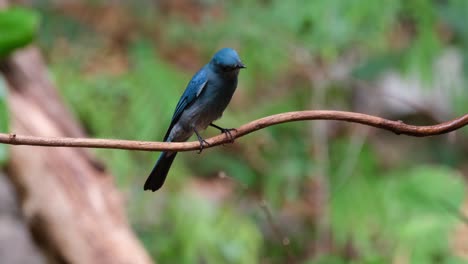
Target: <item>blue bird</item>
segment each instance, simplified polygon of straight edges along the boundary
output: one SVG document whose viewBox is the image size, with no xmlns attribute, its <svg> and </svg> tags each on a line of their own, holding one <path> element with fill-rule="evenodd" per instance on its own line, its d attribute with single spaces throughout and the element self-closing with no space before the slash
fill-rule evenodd
<svg viewBox="0 0 468 264">
<path fill-rule="evenodd" d="M 207 142 L 199 134 L 201 130 L 205 130 L 209 126 L 215 127 L 232 138 L 230 134 L 230 129 L 226 129 L 211 123 L 220 118 L 223 112 L 229 103 L 236 89 L 238 81 L 238 76 L 240 69 L 245 68 L 236 51 L 230 48 L 223 48 L 216 53 L 211 60 L 194 75 L 185 90 L 177 105 L 169 127 L 164 138 L 164 142 L 182 142 L 186 141 L 195 133 L 200 143 L 200 153 Z M 150 190 L 154 192 L 162 187 L 172 163 L 176 156 L 177 152 L 168 152 L 162 152 L 157 162 L 146 181 L 144 185 L 144 190 Z"/>
</svg>

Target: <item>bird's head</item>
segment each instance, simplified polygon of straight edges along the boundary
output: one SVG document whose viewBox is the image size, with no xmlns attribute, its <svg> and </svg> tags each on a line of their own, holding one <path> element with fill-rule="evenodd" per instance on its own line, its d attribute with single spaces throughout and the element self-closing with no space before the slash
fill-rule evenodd
<svg viewBox="0 0 468 264">
<path fill-rule="evenodd" d="M 233 73 L 238 74 L 239 70 L 246 67 L 242 62 L 237 53 L 234 49 L 228 48 L 224 48 L 220 50 L 219 50 L 213 57 L 211 61 L 212 66 L 219 72 L 229 73 Z"/>
</svg>

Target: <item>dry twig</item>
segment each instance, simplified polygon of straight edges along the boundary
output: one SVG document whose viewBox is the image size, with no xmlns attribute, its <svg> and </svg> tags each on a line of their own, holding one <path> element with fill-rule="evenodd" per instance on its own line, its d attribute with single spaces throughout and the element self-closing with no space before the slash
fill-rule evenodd
<svg viewBox="0 0 468 264">
<path fill-rule="evenodd" d="M 235 130 L 231 131 L 233 138 L 238 138 L 266 127 L 278 124 L 296 121 L 311 120 L 336 120 L 363 124 L 390 131 L 395 133 L 418 137 L 423 137 L 443 134 L 451 132 L 468 125 L 468 114 L 446 122 L 430 126 L 417 126 L 405 124 L 401 121 L 394 121 L 374 116 L 359 113 L 340 111 L 315 110 L 304 111 L 288 112 L 269 116 L 255 120 L 242 126 Z M 150 151 L 158 151 L 167 150 L 182 151 L 199 150 L 199 141 L 187 142 L 176 142 L 172 143 L 164 142 L 139 141 L 108 139 L 74 138 L 60 137 L 62 138 L 27 136 L 21 135 L 0 133 L 0 143 L 15 145 L 48 146 L 51 147 L 70 147 L 99 148 L 120 149 Z M 230 138 L 224 135 L 219 135 L 205 140 L 210 144 L 204 148 L 214 147 L 221 144 L 231 142 Z"/>
</svg>

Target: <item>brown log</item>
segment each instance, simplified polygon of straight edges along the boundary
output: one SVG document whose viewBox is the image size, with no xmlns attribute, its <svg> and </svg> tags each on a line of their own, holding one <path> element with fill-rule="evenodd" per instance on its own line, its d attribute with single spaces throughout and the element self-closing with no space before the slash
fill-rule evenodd
<svg viewBox="0 0 468 264">
<path fill-rule="evenodd" d="M 10 177 L 19 191 L 22 199 L 24 213 L 41 245 L 58 260 L 68 263 L 152 263 L 150 258 L 132 231 L 126 218 L 122 196 L 113 184 L 113 177 L 94 162 L 95 158 L 84 149 L 72 148 L 37 148 L 33 150 L 28 147 L 19 146 L 11 149 L 10 161 L 8 167 Z M 6 78 L 9 91 L 8 100 L 12 131 L 32 135 L 60 137 L 67 136 L 84 136 L 84 132 L 64 105 L 49 79 L 46 68 L 38 50 L 34 46 L 15 52 L 0 68 Z"/>
</svg>

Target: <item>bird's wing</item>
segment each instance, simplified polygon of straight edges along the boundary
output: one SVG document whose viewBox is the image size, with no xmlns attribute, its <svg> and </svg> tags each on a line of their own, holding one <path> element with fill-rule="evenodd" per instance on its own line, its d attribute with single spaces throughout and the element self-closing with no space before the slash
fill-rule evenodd
<svg viewBox="0 0 468 264">
<path fill-rule="evenodd" d="M 163 140 L 166 141 L 173 127 L 177 122 L 180 118 L 185 109 L 190 106 L 201 93 L 205 87 L 208 81 L 207 74 L 208 76 L 206 67 L 204 67 L 195 74 L 187 86 L 184 92 L 177 105 L 169 127 Z"/>
</svg>

